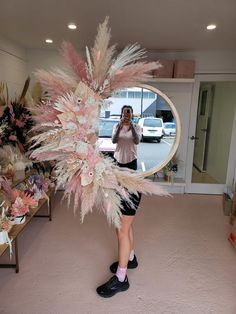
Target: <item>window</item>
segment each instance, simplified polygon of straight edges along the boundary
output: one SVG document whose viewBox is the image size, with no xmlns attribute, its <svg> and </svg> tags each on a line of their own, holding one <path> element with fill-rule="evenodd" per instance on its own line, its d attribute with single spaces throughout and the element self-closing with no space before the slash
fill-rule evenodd
<svg viewBox="0 0 236 314">
<path fill-rule="evenodd" d="M 154 99 L 156 98 L 156 94 L 152 92 L 147 93 L 149 94 L 149 98 Z"/>
<path fill-rule="evenodd" d="M 115 93 L 111 96 L 113 97 L 118 98 L 127 98 L 127 91 L 119 91 Z"/>
<path fill-rule="evenodd" d="M 129 91 L 128 94 L 128 98 L 135 98 L 135 92 Z"/>
</svg>

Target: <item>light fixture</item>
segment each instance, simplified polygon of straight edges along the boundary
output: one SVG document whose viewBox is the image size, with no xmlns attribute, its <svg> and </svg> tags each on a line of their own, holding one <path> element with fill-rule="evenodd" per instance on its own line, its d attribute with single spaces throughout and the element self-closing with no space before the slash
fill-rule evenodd
<svg viewBox="0 0 236 314">
<path fill-rule="evenodd" d="M 53 43 L 53 40 L 48 38 L 45 40 L 45 42 L 50 44 Z"/>
<path fill-rule="evenodd" d="M 72 23 L 70 23 L 69 25 L 68 23 L 68 28 L 72 30 L 78 29 L 77 28 L 76 24 Z"/>
<path fill-rule="evenodd" d="M 207 30 L 212 30 L 216 29 L 216 25 L 215 24 L 211 24 L 207 26 Z"/>
</svg>

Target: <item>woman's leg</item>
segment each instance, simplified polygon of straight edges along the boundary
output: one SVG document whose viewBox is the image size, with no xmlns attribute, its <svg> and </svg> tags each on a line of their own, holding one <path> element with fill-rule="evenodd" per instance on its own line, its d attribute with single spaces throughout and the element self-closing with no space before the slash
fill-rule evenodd
<svg viewBox="0 0 236 314">
<path fill-rule="evenodd" d="M 131 251 L 134 250 L 134 240 L 133 229 L 133 225 L 131 225 L 130 228 L 129 232 L 129 236 L 131 247 Z"/>
<path fill-rule="evenodd" d="M 127 268 L 128 261 L 129 259 L 130 253 L 133 247 L 132 248 L 133 242 L 132 223 L 134 219 L 134 216 L 129 216 L 123 215 L 121 221 L 121 228 L 117 231 L 118 237 L 118 241 L 119 261 L 119 267 L 123 268 Z M 130 237 L 131 234 L 131 239 Z"/>
</svg>

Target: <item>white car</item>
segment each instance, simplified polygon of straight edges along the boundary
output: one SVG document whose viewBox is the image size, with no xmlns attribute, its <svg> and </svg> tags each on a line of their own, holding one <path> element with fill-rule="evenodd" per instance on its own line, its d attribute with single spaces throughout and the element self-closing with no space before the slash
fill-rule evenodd
<svg viewBox="0 0 236 314">
<path fill-rule="evenodd" d="M 167 122 L 165 123 L 164 124 L 164 131 L 165 135 L 169 136 L 177 134 L 176 133 L 176 126 L 174 122 Z"/>
<path fill-rule="evenodd" d="M 114 125 L 119 123 L 119 120 L 115 119 L 105 118 L 101 118 L 99 124 L 99 141 L 98 139 L 99 150 L 103 153 L 104 153 L 110 156 L 113 156 L 115 151 L 116 145 L 117 144 L 113 144 L 111 139 Z"/>
<path fill-rule="evenodd" d="M 160 118 L 150 117 L 146 117 L 148 118 L 141 118 L 138 123 L 138 124 L 141 128 L 142 136 L 142 141 L 144 141 L 146 139 L 152 140 L 156 140 L 159 144 L 164 134 L 164 129 L 163 120 Z"/>
</svg>

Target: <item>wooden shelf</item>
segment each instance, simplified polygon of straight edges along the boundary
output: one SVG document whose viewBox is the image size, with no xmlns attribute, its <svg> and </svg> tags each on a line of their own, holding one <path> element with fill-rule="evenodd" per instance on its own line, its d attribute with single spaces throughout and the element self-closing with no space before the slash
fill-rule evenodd
<svg viewBox="0 0 236 314">
<path fill-rule="evenodd" d="M 187 78 L 152 78 L 148 80 L 147 83 L 194 83 L 195 81 L 194 77 L 193 79 Z"/>
</svg>

